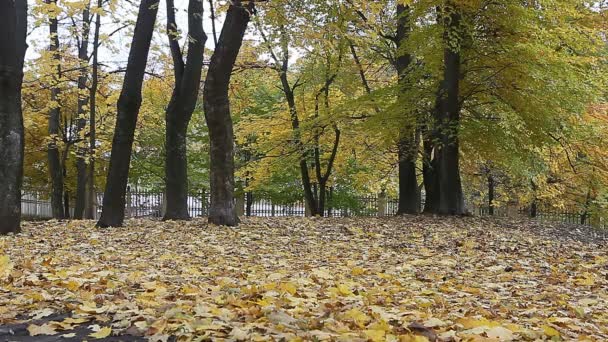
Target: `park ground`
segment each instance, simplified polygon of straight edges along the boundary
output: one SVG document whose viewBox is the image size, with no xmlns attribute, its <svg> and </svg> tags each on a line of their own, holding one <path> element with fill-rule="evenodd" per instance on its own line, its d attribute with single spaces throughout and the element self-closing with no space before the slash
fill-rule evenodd
<svg viewBox="0 0 608 342">
<path fill-rule="evenodd" d="M 237 229 L 209 225 L 201 218 L 184 223 L 146 220 L 130 220 L 125 228 L 96 229 L 92 221 L 53 222 L 26 222 L 20 235 L 0 238 L 0 341 L 107 341 L 224 340 L 445 341 L 575 340 L 608 341 L 608 234 L 585 227 L 542 224 L 528 221 L 470 218 L 437 218 L 421 216 L 398 218 L 246 218 Z"/>
</svg>

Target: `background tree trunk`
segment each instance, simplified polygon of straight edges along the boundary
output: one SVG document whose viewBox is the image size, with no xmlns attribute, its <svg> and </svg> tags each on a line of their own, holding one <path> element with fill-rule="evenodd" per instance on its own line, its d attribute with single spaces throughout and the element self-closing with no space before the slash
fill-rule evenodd
<svg viewBox="0 0 608 342">
<path fill-rule="evenodd" d="M 99 12 L 97 12 L 95 22 L 95 28 L 93 42 L 91 81 L 89 100 L 90 111 L 89 116 L 89 160 L 87 180 L 87 197 L 85 215 L 86 219 L 95 219 L 96 213 L 95 165 L 96 133 L 96 104 L 98 84 L 98 54 L 101 19 Z M 98 0 L 97 5 L 98 8 L 102 8 L 103 0 Z"/>
<path fill-rule="evenodd" d="M 439 153 L 438 171 L 440 196 L 438 214 L 445 215 L 462 215 L 466 213 L 461 183 L 459 164 L 459 141 L 458 137 L 460 113 L 460 90 L 459 86 L 460 76 L 460 47 L 460 41 L 454 42 L 454 37 L 462 35 L 460 22 L 461 18 L 457 8 L 448 8 L 449 13 L 442 18 L 445 26 L 444 33 L 444 78 L 442 83 L 441 100 L 441 119 L 440 124 L 441 146 Z M 458 35 L 450 34 L 457 31 Z"/>
<path fill-rule="evenodd" d="M 405 118 L 406 123 L 402 130 L 402 134 L 398 143 L 398 163 L 399 171 L 398 175 L 399 183 L 399 197 L 397 214 L 418 214 L 420 209 L 416 164 L 418 150 L 415 125 L 408 121 L 415 121 L 414 118 Z M 397 56 L 394 62 L 398 75 L 398 80 L 400 88 L 400 92 L 404 93 L 408 91 L 408 86 L 407 73 L 412 59 L 410 55 L 403 52 L 402 50 L 410 31 L 409 16 L 409 7 L 401 4 L 397 5 L 397 33 L 395 38 L 397 45 Z"/>
<path fill-rule="evenodd" d="M 110 161 L 103 202 L 102 215 L 96 226 L 103 227 L 115 227 L 122 226 L 125 214 L 125 195 L 128 178 L 131 155 L 137 119 L 142 99 L 141 90 L 158 9 L 158 0 L 141 0 L 138 16 L 131 45 L 127 67 L 122 89 L 117 105 L 117 117 L 112 146 Z"/>
<path fill-rule="evenodd" d="M 23 77 L 23 67 L 26 48 L 27 16 L 27 0 L 22 0 L 0 2 L 0 195 L 0 235 L 19 232 L 21 216 L 21 192 L 23 173 L 24 134 L 21 104 L 21 88 Z"/>
<path fill-rule="evenodd" d="M 198 99 L 200 83 L 204 57 L 204 48 L 207 37 L 204 32 L 202 24 L 203 10 L 203 3 L 199 0 L 190 0 L 188 10 L 188 52 L 186 64 L 184 64 L 179 44 L 172 32 L 177 30 L 175 19 L 173 0 L 167 0 L 167 31 L 174 63 L 175 85 L 172 96 L 166 112 L 166 155 L 165 164 L 166 198 L 167 207 L 164 220 L 184 220 L 189 219 L 188 204 L 187 145 L 187 129 Z"/>
<path fill-rule="evenodd" d="M 88 51 L 90 27 L 91 20 L 90 11 L 90 3 L 87 4 L 82 14 L 82 34 L 78 51 L 80 66 L 80 71 L 77 84 L 78 86 L 78 112 L 77 125 L 78 141 L 76 146 L 77 158 L 76 164 L 77 174 L 77 180 L 76 197 L 74 215 L 74 219 L 82 219 L 84 216 L 86 197 L 87 179 L 87 168 L 86 159 L 87 155 L 86 140 L 83 136 L 82 141 L 80 137 L 86 126 L 87 120 L 85 116 L 86 110 L 86 106 L 89 102 L 89 96 L 85 95 L 87 85 L 89 60 Z"/>
<path fill-rule="evenodd" d="M 230 226 L 235 226 L 239 223 L 235 211 L 234 194 L 234 145 L 233 126 L 230 111 L 228 91 L 232 70 L 241 46 L 246 28 L 250 19 L 250 10 L 253 10 L 253 2 L 249 2 L 250 8 L 246 9 L 236 0 L 228 9 L 218 43 L 211 59 L 204 87 L 204 109 L 210 137 L 210 164 L 211 206 L 209 216 L 209 222 L 214 224 Z"/>
<path fill-rule="evenodd" d="M 60 219 L 65 218 L 64 201 L 63 196 L 64 186 L 63 171 L 61 161 L 61 157 L 58 144 L 59 139 L 61 114 L 60 107 L 60 89 L 58 83 L 61 76 L 61 60 L 59 50 L 58 21 L 56 17 L 51 17 L 49 24 L 49 35 L 50 43 L 49 50 L 51 51 L 55 65 L 56 76 L 55 83 L 51 89 L 51 97 L 52 107 L 49 111 L 48 126 L 48 132 L 50 139 L 47 149 L 48 167 L 51 180 L 51 202 L 53 218 Z M 47 0 L 47 4 L 56 3 L 57 0 Z"/>
</svg>

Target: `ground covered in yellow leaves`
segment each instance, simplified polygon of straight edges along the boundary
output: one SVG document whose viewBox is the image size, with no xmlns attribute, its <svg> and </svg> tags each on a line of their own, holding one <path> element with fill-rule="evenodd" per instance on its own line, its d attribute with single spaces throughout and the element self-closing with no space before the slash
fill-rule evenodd
<svg viewBox="0 0 608 342">
<path fill-rule="evenodd" d="M 185 223 L 131 220 L 125 228 L 99 230 L 91 221 L 24 223 L 24 232 L 16 236 L 0 237 L 0 340 L 26 341 L 109 340 L 312 340 L 375 341 L 608 340 L 608 249 L 606 236 L 586 228 L 541 225 L 523 221 L 493 221 L 476 218 L 441 219 L 426 217 L 349 219 L 259 218 L 245 219 L 239 228 L 214 227 L 199 219 Z"/>
</svg>

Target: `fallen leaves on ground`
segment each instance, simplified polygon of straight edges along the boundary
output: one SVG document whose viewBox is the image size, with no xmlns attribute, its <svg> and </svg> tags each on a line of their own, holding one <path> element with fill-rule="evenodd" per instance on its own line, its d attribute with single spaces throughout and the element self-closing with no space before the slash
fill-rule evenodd
<svg viewBox="0 0 608 342">
<path fill-rule="evenodd" d="M 408 217 L 404 218 L 342 218 L 338 219 L 264 218 L 245 219 L 238 228 L 217 227 L 198 219 L 186 223 L 130 220 L 125 228 L 95 229 L 91 221 L 25 223 L 20 235 L 0 238 L 0 326 L 42 320 L 27 327 L 31 336 L 42 335 L 75 336 L 70 329 L 87 326 L 90 340 L 116 335 L 143 336 L 152 341 L 165 341 L 173 335 L 180 341 L 208 339 L 247 340 L 423 341 L 600 340 L 608 340 L 608 248 L 603 239 L 577 239 L 548 227 L 520 222 L 459 218 Z M 53 314 L 62 314 L 63 320 L 50 320 Z"/>
</svg>

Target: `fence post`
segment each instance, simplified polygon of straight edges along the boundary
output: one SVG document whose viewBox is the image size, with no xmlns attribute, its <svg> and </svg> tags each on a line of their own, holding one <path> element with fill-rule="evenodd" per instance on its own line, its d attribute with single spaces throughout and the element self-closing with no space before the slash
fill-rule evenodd
<svg viewBox="0 0 608 342">
<path fill-rule="evenodd" d="M 166 193 L 164 190 L 161 194 L 161 205 L 160 216 L 161 218 L 165 216 L 167 208 Z"/>
<path fill-rule="evenodd" d="M 236 208 L 236 213 L 237 217 L 240 217 L 244 215 L 244 211 L 245 199 L 242 193 L 236 196 L 236 204 L 235 202 Z"/>
<path fill-rule="evenodd" d="M 206 210 L 207 204 L 207 200 L 205 188 L 204 187 L 201 191 L 201 216 L 206 216 L 207 214 Z"/>
<path fill-rule="evenodd" d="M 378 211 L 377 216 L 382 217 L 382 216 L 386 216 L 387 200 L 387 197 L 385 191 L 383 190 L 378 196 L 378 205 L 377 209 Z"/>
</svg>

